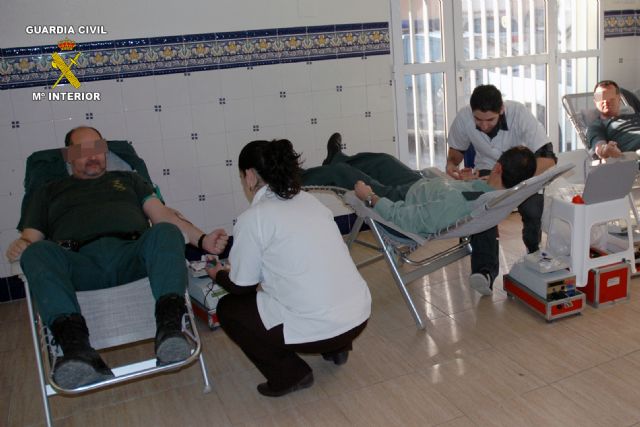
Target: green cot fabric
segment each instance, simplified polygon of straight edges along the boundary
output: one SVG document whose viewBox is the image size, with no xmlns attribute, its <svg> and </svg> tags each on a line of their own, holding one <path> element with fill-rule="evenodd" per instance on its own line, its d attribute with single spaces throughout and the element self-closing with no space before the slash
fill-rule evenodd
<svg viewBox="0 0 640 427">
<path fill-rule="evenodd" d="M 55 241 L 64 240 L 85 241 L 97 236 L 111 233 L 134 232 L 143 233 L 150 225 L 141 207 L 149 196 L 154 195 L 153 187 L 145 181 L 135 172 L 112 171 L 96 179 L 80 179 L 70 176 L 47 184 L 32 196 L 28 211 L 24 218 L 24 227 L 37 229 L 45 234 L 46 238 Z"/>
</svg>

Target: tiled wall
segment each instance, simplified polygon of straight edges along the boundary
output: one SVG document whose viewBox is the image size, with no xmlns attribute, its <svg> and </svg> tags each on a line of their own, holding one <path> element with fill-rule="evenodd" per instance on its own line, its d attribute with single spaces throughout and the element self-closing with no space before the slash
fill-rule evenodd
<svg viewBox="0 0 640 427">
<path fill-rule="evenodd" d="M 101 93 L 101 102 L 32 101 L 33 92 L 50 90 L 40 86 L 0 90 L 0 250 L 4 253 L 9 243 L 18 236 L 15 227 L 18 221 L 26 157 L 35 150 L 62 146 L 65 132 L 76 126 L 87 124 L 100 130 L 106 139 L 128 139 L 145 160 L 153 180 L 159 185 L 169 205 L 180 210 L 197 225 L 206 230 L 221 226 L 231 231 L 234 218 L 247 207 L 238 178 L 237 157 L 242 146 L 252 139 L 288 138 L 303 155 L 308 166 L 319 165 L 325 155 L 326 141 L 332 132 L 341 131 L 348 152 L 369 151 L 395 152 L 390 57 L 387 51 L 380 55 L 349 57 L 334 56 L 330 59 L 308 56 L 301 62 L 279 62 L 271 64 L 152 75 L 83 82 L 79 91 Z M 3 256 L 0 266 L 0 277 L 10 276 L 10 268 Z M 8 292 L 9 282 L 0 279 L 0 302 Z"/>
<path fill-rule="evenodd" d="M 604 38 L 621 37 L 636 36 L 640 36 L 640 10 L 635 10 L 629 9 L 627 10 L 605 10 L 604 15 Z"/>
</svg>

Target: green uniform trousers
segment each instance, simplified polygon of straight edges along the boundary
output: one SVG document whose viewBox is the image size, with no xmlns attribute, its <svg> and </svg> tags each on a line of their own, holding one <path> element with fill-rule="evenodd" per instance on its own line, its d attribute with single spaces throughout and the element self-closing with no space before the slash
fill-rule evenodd
<svg viewBox="0 0 640 427">
<path fill-rule="evenodd" d="M 128 241 L 110 237 L 101 238 L 84 246 L 77 252 L 64 249 L 54 242 L 45 240 L 31 244 L 23 253 L 20 261 L 22 269 L 28 279 L 30 291 L 39 312 L 45 324 L 49 325 L 60 315 L 80 313 L 75 291 L 94 290 L 118 286 L 149 276 L 153 295 L 156 300 L 167 294 L 183 294 L 187 284 L 187 273 L 184 255 L 185 246 L 183 234 L 174 224 L 160 223 L 147 230 L 138 240 Z"/>
<path fill-rule="evenodd" d="M 359 153 L 352 156 L 348 156 L 338 152 L 327 165 L 307 169 L 302 173 L 303 185 L 329 185 L 352 189 L 357 181 L 361 180 L 372 187 L 373 191 L 380 197 L 385 197 L 393 201 L 404 200 L 408 189 L 417 181 L 424 177 L 418 172 L 413 170 L 394 157 L 384 153 Z"/>
</svg>

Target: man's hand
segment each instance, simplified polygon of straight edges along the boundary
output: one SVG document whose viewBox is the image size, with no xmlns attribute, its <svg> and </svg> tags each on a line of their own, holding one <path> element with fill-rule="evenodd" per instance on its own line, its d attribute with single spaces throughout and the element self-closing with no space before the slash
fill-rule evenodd
<svg viewBox="0 0 640 427">
<path fill-rule="evenodd" d="M 462 178 L 461 172 L 460 170 L 457 165 L 456 165 L 452 163 L 448 162 L 446 166 L 446 173 L 451 177 L 457 180 L 463 179 Z"/>
<path fill-rule="evenodd" d="M 369 195 L 373 192 L 372 188 L 368 185 L 367 185 L 362 181 L 360 180 L 355 183 L 354 190 L 356 195 L 359 199 L 363 201 L 366 200 Z"/>
<path fill-rule="evenodd" d="M 203 241 L 202 246 L 204 250 L 212 254 L 216 254 L 217 255 L 223 252 L 227 245 L 228 241 L 228 236 L 223 229 L 217 229 L 206 235 Z"/>
<path fill-rule="evenodd" d="M 617 142 L 613 141 L 609 141 L 605 144 L 601 144 L 597 146 L 595 151 L 598 156 L 603 159 L 614 157 L 622 157 L 622 152 L 617 146 Z"/>
<path fill-rule="evenodd" d="M 6 253 L 7 258 L 10 262 L 14 262 L 19 260 L 22 253 L 31 243 L 31 242 L 21 237 L 13 241 L 9 246 Z"/>
</svg>

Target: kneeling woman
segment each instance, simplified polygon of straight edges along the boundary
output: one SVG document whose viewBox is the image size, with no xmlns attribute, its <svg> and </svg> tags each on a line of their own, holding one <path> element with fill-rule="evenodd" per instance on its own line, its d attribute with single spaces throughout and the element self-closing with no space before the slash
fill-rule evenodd
<svg viewBox="0 0 640 427">
<path fill-rule="evenodd" d="M 345 364 L 353 341 L 364 329 L 370 314 L 371 298 L 367 285 L 356 269 L 329 210 L 313 196 L 301 190 L 301 170 L 299 157 L 288 140 L 252 141 L 242 149 L 239 158 L 239 174 L 245 194 L 251 205 L 248 210 L 240 215 L 234 228 L 234 239 L 229 259 L 231 267 L 229 272 L 218 266 L 207 270 L 209 274 L 230 293 L 219 301 L 217 312 L 222 327 L 230 338 L 235 341 L 268 381 L 257 386 L 258 391 L 265 396 L 279 396 L 313 385 L 312 368 L 295 353 L 321 353 L 325 359 L 338 364 Z"/>
</svg>

